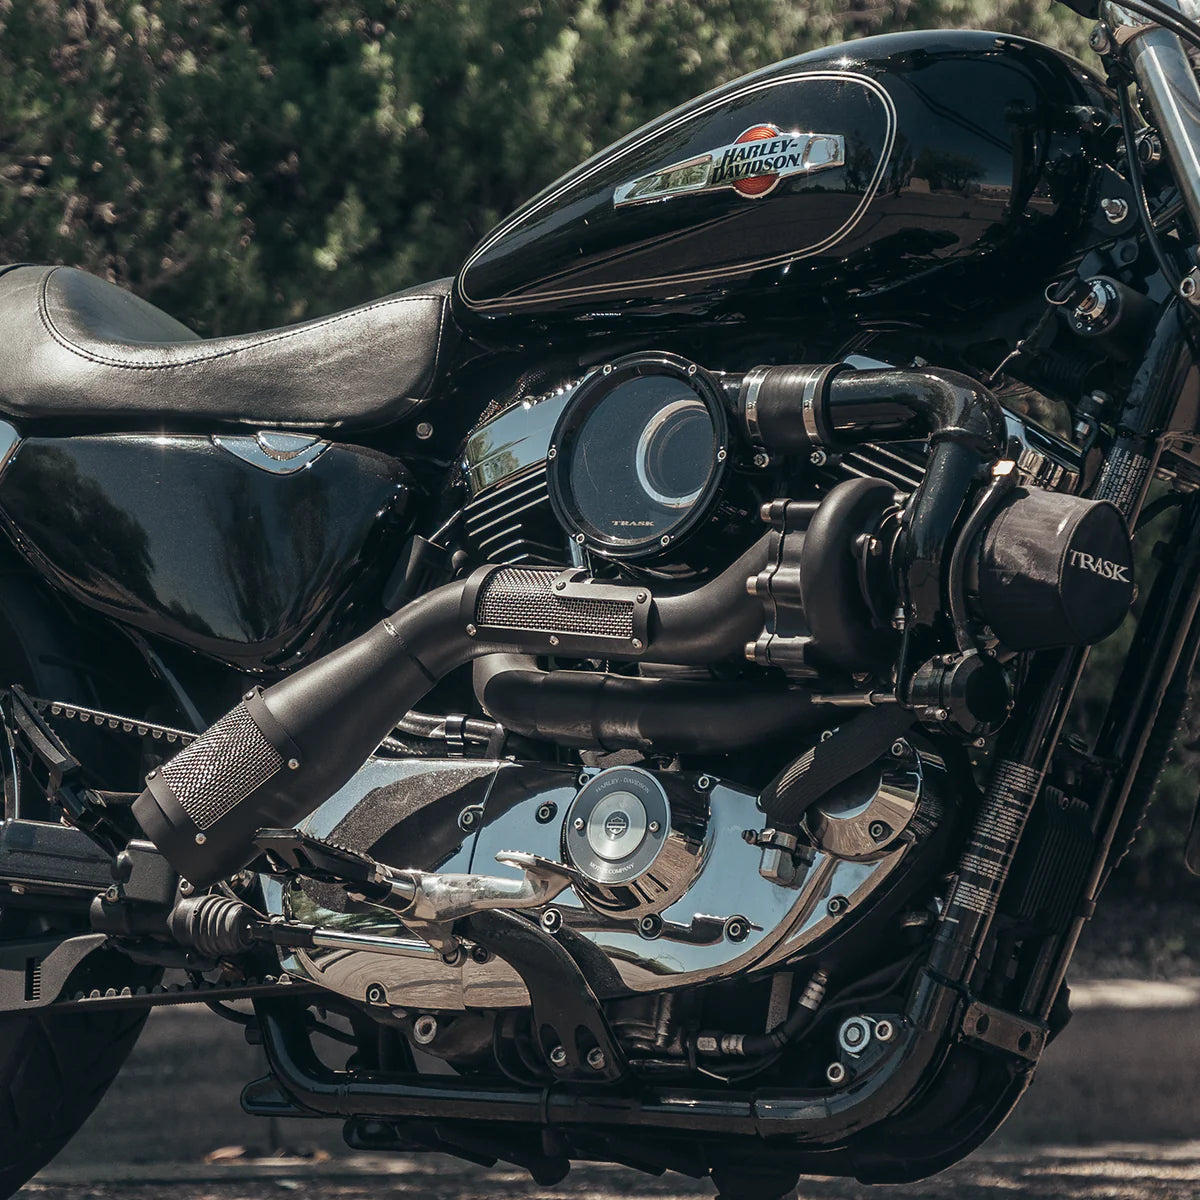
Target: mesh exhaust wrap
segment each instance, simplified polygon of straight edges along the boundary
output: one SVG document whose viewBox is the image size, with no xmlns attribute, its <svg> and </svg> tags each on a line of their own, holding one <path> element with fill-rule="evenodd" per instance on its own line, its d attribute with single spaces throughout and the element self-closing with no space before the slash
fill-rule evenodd
<svg viewBox="0 0 1200 1200">
<path fill-rule="evenodd" d="M 572 636 L 632 639 L 634 635 L 634 606 L 631 600 L 579 596 L 555 589 L 555 581 L 560 578 L 561 571 L 506 567 L 495 572 L 488 580 L 477 599 L 476 622 L 480 627 L 536 631 Z"/>
<path fill-rule="evenodd" d="M 206 831 L 253 792 L 276 775 L 284 765 L 282 757 L 266 738 L 251 717 L 244 703 L 240 703 L 218 721 L 197 741 L 162 766 L 161 774 L 183 810 L 200 831 Z"/>
</svg>

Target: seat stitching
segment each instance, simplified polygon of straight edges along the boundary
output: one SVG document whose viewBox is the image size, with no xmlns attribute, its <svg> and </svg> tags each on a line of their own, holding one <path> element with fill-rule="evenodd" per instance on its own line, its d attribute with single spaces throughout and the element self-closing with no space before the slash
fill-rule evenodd
<svg viewBox="0 0 1200 1200">
<path fill-rule="evenodd" d="M 335 315 L 317 324 L 284 331 L 272 337 L 247 344 L 175 362 L 139 363 L 119 360 L 96 354 L 75 343 L 59 330 L 49 313 L 46 294 L 50 277 L 61 268 L 53 267 L 43 278 L 39 298 L 39 315 L 44 326 L 53 339 L 70 352 L 91 362 L 120 369 L 137 370 L 167 370 L 214 361 L 266 346 L 285 339 L 321 330 L 345 320 L 396 304 L 411 302 L 426 302 L 440 299 L 431 295 L 400 297 L 375 302 L 349 312 Z"/>
<path fill-rule="evenodd" d="M 446 321 L 449 310 L 449 296 L 442 297 L 438 326 L 438 333 L 432 372 L 429 386 L 432 387 L 436 381 L 438 375 L 442 344 Z"/>
</svg>

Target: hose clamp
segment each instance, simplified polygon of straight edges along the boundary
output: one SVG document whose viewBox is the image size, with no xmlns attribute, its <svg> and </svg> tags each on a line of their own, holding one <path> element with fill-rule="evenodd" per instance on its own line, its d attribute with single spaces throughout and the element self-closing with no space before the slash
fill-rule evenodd
<svg viewBox="0 0 1200 1200">
<path fill-rule="evenodd" d="M 802 418 L 804 431 L 809 443 L 815 446 L 821 445 L 823 441 L 818 426 L 815 406 L 817 397 L 827 373 L 823 371 L 811 374 L 805 383 L 802 395 Z"/>
<path fill-rule="evenodd" d="M 760 389 L 771 368 L 764 366 L 753 369 L 742 380 L 742 410 L 745 427 L 748 435 L 752 442 L 758 445 L 762 445 L 758 414 L 758 398 Z"/>
</svg>

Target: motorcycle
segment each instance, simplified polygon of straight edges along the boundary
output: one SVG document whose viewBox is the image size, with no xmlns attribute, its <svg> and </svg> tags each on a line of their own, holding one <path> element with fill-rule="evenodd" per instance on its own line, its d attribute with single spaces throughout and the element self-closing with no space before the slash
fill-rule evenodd
<svg viewBox="0 0 1200 1200">
<path fill-rule="evenodd" d="M 580 1158 L 710 1178 L 727 1200 L 775 1200 L 807 1173 L 892 1183 L 927 1177 L 967 1155 L 1004 1121 L 1070 1014 L 1066 974 L 1079 934 L 1138 827 L 1180 719 L 1200 639 L 1200 396 L 1196 363 L 1200 292 L 1200 93 L 1188 57 L 1200 29 L 1179 0 L 1077 1 L 1108 77 L 1020 36 L 958 31 L 889 34 L 809 53 L 729 83 L 639 129 L 541 192 L 482 241 L 456 276 L 300 326 L 208 341 L 122 289 L 66 266 L 8 265 L 0 276 L 0 482 L 4 820 L 0 830 L 0 1191 L 9 1196 L 68 1140 L 118 1070 L 152 1007 L 197 1002 L 245 1025 L 270 1067 L 241 1097 L 250 1114 L 340 1119 L 350 1146 L 516 1163 L 548 1185 Z M 1128 638 L 1106 718 L 1087 736 L 1068 721 L 1090 648 L 1125 626 Z"/>
</svg>

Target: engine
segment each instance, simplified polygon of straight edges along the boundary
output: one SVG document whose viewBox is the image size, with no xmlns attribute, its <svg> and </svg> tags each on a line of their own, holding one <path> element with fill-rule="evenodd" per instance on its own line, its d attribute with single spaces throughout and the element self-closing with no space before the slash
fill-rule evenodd
<svg viewBox="0 0 1200 1200">
<path fill-rule="evenodd" d="M 542 934 L 577 965 L 596 997 L 626 1007 L 632 1046 L 648 1018 L 635 999 L 829 966 L 859 952 L 865 937 L 928 925 L 945 843 L 973 786 L 963 745 L 983 746 L 1007 719 L 1025 651 L 1097 642 L 1120 624 L 1134 594 L 1129 533 L 1115 506 L 1071 493 L 1083 481 L 1070 447 L 1016 423 L 974 380 L 949 372 L 834 363 L 721 374 L 663 352 L 623 357 L 548 395 L 503 408 L 469 435 L 462 464 L 467 491 L 456 561 L 479 564 L 411 602 L 364 637 L 244 702 L 150 780 L 134 811 L 149 836 L 193 883 L 211 882 L 276 844 L 261 828 L 303 822 L 300 836 L 373 861 L 368 883 L 350 886 L 331 868 L 301 867 L 291 886 L 269 890 L 270 912 L 318 932 L 286 955 L 286 969 L 383 1012 L 421 1008 L 440 1013 L 533 1006 L 549 961 L 478 921 L 487 910 L 533 908 Z M 459 748 L 459 757 L 419 759 L 385 737 L 437 680 L 469 678 L 475 713 L 399 723 Z M 710 1052 L 664 1025 L 678 1061 Z M 467 739 L 489 743 L 483 758 L 465 757 Z M 514 736 L 519 754 L 496 754 Z"/>
<path fill-rule="evenodd" d="M 768 569 L 747 585 L 764 603 L 764 630 L 745 656 L 754 663 L 812 679 L 828 673 L 861 674 L 894 656 L 896 627 L 904 628 L 913 572 L 895 553 L 905 511 L 926 478 L 929 432 L 901 385 L 882 416 L 878 389 L 887 369 L 859 371 L 842 364 L 795 368 L 763 368 L 741 375 L 716 374 L 671 354 L 634 354 L 594 369 L 577 382 L 502 410 L 472 433 L 462 463 L 470 498 L 464 510 L 464 545 L 475 560 L 546 565 L 571 560 L 638 578 L 700 578 L 724 567 L 762 531 L 757 517 L 774 531 Z M 1097 642 L 1119 625 L 1133 596 L 1128 531 L 1113 505 L 1068 494 L 1082 482 L 1080 456 L 1072 446 L 1009 415 L 1004 430 L 989 432 L 1017 461 L 1001 465 L 987 496 L 934 562 L 920 564 L 923 586 L 937 588 L 926 623 L 952 622 L 957 648 L 985 645 L 1014 651 Z M 934 430 L 939 444 L 981 436 L 967 430 Z M 871 444 L 860 435 L 864 428 L 886 440 Z M 963 517 L 956 492 L 952 515 Z"/>
</svg>

